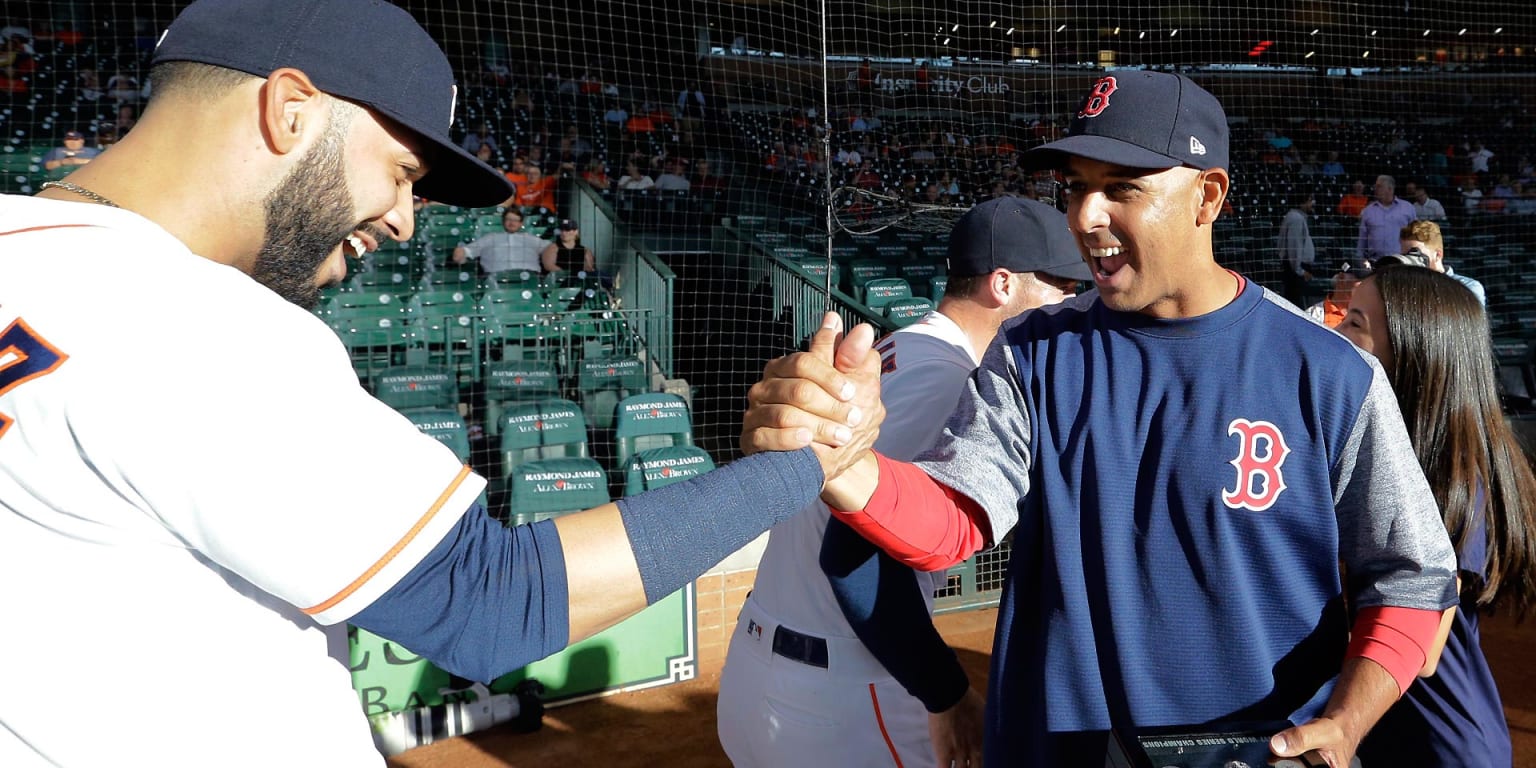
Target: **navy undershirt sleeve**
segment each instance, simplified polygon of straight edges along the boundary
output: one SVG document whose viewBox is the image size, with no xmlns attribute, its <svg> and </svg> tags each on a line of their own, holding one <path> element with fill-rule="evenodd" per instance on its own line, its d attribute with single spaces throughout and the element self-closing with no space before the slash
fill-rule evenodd
<svg viewBox="0 0 1536 768">
<path fill-rule="evenodd" d="M 936 629 L 921 591 L 914 579 L 913 570 L 895 561 L 838 519 L 831 518 L 822 545 L 820 563 L 840 607 L 856 635 L 884 667 L 910 694 L 921 701 L 930 713 L 944 712 L 959 702 L 969 688 L 968 678 L 956 655 Z"/>
<path fill-rule="evenodd" d="M 562 649 L 569 641 L 567 580 L 563 550 L 552 520 L 509 528 L 488 516 L 477 502 L 425 558 L 393 587 L 351 619 L 352 624 L 394 641 L 452 674 L 485 683 Z"/>
</svg>

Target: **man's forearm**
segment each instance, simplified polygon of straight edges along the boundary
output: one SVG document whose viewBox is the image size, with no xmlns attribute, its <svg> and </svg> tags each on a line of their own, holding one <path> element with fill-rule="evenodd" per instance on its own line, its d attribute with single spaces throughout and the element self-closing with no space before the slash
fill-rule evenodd
<svg viewBox="0 0 1536 768">
<path fill-rule="evenodd" d="M 1356 657 L 1346 659 L 1335 687 L 1322 716 L 1338 723 L 1351 747 L 1350 754 L 1354 753 L 1365 736 L 1400 696 L 1398 685 L 1392 674 L 1383 666 L 1368 658 Z"/>
</svg>

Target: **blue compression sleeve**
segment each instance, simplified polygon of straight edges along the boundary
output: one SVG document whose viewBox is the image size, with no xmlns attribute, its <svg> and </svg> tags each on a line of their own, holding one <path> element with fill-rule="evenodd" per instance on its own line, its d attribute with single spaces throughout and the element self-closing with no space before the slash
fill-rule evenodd
<svg viewBox="0 0 1536 768">
<path fill-rule="evenodd" d="M 483 683 L 556 652 L 569 643 L 567 582 L 563 550 L 554 524 L 549 520 L 510 529 L 489 517 L 477 502 L 439 544 L 398 583 L 351 619 L 351 623 L 396 642 L 453 674 Z"/>
<path fill-rule="evenodd" d="M 795 514 L 817 498 L 824 480 L 820 464 L 810 447 L 790 452 L 767 452 L 756 454 L 688 480 L 617 501 L 627 531 L 649 604 L 668 596 L 779 522 Z"/>
<path fill-rule="evenodd" d="M 893 677 L 931 713 L 944 712 L 959 702 L 969 688 L 968 678 L 955 653 L 937 632 L 911 568 L 897 562 L 835 517 L 830 520 L 823 541 L 820 560 L 839 605 L 857 636 Z"/>
</svg>

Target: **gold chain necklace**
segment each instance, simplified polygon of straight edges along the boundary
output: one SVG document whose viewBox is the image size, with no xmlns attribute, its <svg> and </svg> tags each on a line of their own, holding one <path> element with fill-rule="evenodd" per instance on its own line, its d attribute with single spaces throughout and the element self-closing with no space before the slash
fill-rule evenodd
<svg viewBox="0 0 1536 768">
<path fill-rule="evenodd" d="M 49 181 L 41 184 L 41 189 L 57 188 L 80 195 L 100 204 L 115 208 L 121 208 L 115 202 L 93 191 L 79 185 L 66 181 Z"/>
</svg>

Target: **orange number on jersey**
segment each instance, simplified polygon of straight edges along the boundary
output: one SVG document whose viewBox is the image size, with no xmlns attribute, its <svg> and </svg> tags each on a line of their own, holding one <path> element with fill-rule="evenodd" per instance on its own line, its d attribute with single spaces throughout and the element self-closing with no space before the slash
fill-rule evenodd
<svg viewBox="0 0 1536 768">
<path fill-rule="evenodd" d="M 13 388 L 27 381 L 51 373 L 69 357 L 55 348 L 35 332 L 21 319 L 17 319 L 0 334 L 0 395 L 4 395 Z M 14 420 L 0 412 L 0 438 L 6 433 Z"/>
</svg>

